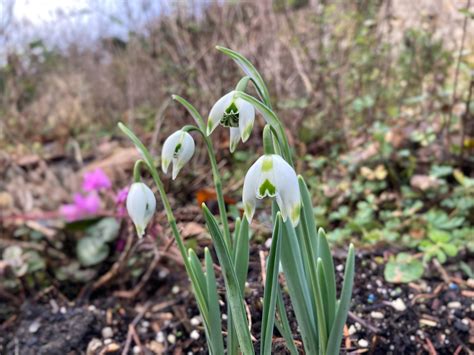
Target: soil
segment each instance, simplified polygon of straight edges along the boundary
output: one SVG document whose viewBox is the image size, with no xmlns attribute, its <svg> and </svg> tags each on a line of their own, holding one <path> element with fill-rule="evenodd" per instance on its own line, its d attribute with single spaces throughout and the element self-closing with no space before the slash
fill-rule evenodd
<svg viewBox="0 0 474 355">
<path fill-rule="evenodd" d="M 188 283 L 183 269 L 165 261 L 159 265 L 146 285 L 134 299 L 116 298 L 108 289 L 70 303 L 57 288 L 51 288 L 35 299 L 25 303 L 0 326 L 0 354 L 41 354 L 206 354 L 204 334 L 193 296 L 188 290 Z M 449 263 L 441 270 L 434 269 L 423 281 L 406 285 L 388 284 L 383 277 L 384 256 L 367 251 L 359 251 L 356 261 L 357 269 L 351 311 L 347 324 L 342 349 L 343 353 L 394 354 L 467 354 L 474 349 L 474 324 L 473 285 L 451 271 Z M 261 314 L 261 299 L 263 295 L 259 249 L 267 249 L 262 245 L 252 251 L 246 297 L 252 319 L 253 334 L 259 334 L 260 324 L 256 323 Z M 275 329 L 274 341 L 274 354 L 287 354 L 284 341 Z M 344 252 L 336 252 L 335 262 L 339 280 L 343 273 Z M 289 317 L 295 335 L 298 329 L 290 306 Z M 462 255 L 462 260 L 472 260 L 472 255 Z M 301 341 L 296 337 L 296 343 L 303 354 Z M 443 280 L 440 274 L 449 275 L 450 280 Z M 221 303 L 221 312 L 225 315 L 225 304 Z"/>
</svg>

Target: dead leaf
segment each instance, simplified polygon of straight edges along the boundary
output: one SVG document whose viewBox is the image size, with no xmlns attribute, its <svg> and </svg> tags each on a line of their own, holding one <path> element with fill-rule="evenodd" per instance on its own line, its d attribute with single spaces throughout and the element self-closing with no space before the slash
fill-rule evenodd
<svg viewBox="0 0 474 355">
<path fill-rule="evenodd" d="M 427 175 L 413 175 L 410 181 L 411 186 L 420 190 L 425 191 L 429 189 L 436 188 L 440 185 L 440 181 L 435 178 L 431 176 Z"/>
</svg>

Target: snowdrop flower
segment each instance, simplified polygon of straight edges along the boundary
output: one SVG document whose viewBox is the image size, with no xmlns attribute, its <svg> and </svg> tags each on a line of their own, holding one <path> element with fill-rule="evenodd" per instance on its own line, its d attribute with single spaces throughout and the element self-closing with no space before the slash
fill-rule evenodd
<svg viewBox="0 0 474 355">
<path fill-rule="evenodd" d="M 246 217 L 250 223 L 254 215 L 257 199 L 262 199 L 265 197 L 275 197 L 284 221 L 289 217 L 294 227 L 298 224 L 300 216 L 301 200 L 298 182 L 296 174 L 294 170 L 281 156 L 274 154 L 267 154 L 260 157 L 249 169 L 245 177 L 243 188 L 243 198 L 244 210 Z"/>
<path fill-rule="evenodd" d="M 143 183 L 137 182 L 131 185 L 127 196 L 126 205 L 128 213 L 135 225 L 137 233 L 140 238 L 143 237 L 146 227 L 150 221 L 155 211 L 156 205 L 156 200 L 154 195 L 150 188 Z"/>
<path fill-rule="evenodd" d="M 207 126 L 207 135 L 210 135 L 219 124 L 219 122 L 222 126 L 230 128 L 230 151 L 234 153 L 240 138 L 245 142 L 249 139 L 252 130 L 255 118 L 255 109 L 250 103 L 240 98 L 234 98 L 235 91 L 233 91 L 220 98 L 214 105 L 209 114 Z"/>
<path fill-rule="evenodd" d="M 167 173 L 170 163 L 173 163 L 172 174 L 172 179 L 174 180 L 184 165 L 190 160 L 194 153 L 195 149 L 195 144 L 191 135 L 183 130 L 178 130 L 169 136 L 164 143 L 162 151 L 162 169 L 165 174 Z"/>
</svg>

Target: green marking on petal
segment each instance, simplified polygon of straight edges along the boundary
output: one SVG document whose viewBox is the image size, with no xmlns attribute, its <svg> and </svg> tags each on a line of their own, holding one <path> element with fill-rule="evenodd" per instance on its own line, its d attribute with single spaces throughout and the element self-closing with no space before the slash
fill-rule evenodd
<svg viewBox="0 0 474 355">
<path fill-rule="evenodd" d="M 175 156 L 178 154 L 182 147 L 182 144 L 180 143 L 178 143 L 175 148 L 174 153 Z"/>
<path fill-rule="evenodd" d="M 244 206 L 245 215 L 249 218 L 251 217 L 253 208 L 252 207 L 249 203 L 246 203 Z"/>
<path fill-rule="evenodd" d="M 244 128 L 243 137 L 242 136 L 243 141 L 247 141 L 250 136 L 253 128 L 253 124 L 251 123 Z"/>
<path fill-rule="evenodd" d="M 259 196 L 263 198 L 263 197 L 267 196 L 271 197 L 275 196 L 276 192 L 276 189 L 274 185 L 267 179 L 265 179 L 265 181 L 260 185 L 259 190 Z"/>
<path fill-rule="evenodd" d="M 207 123 L 207 134 L 209 135 L 212 131 L 213 127 L 213 123 L 211 118 L 209 116 Z"/>
<path fill-rule="evenodd" d="M 225 111 L 222 118 L 220 122 L 221 125 L 225 127 L 238 127 L 239 119 L 239 112 L 238 108 L 233 101 L 231 103 Z"/>
<path fill-rule="evenodd" d="M 273 159 L 270 157 L 265 157 L 262 163 L 261 170 L 263 172 L 267 172 L 272 170 L 273 166 Z"/>
<path fill-rule="evenodd" d="M 294 225 L 295 224 L 299 221 L 300 217 L 301 204 L 296 204 L 292 209 L 290 218 Z"/>
</svg>

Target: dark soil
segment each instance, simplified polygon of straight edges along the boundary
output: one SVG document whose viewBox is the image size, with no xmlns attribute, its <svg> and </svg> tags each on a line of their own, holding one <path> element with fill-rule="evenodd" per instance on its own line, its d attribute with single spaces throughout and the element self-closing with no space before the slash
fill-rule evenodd
<svg viewBox="0 0 474 355">
<path fill-rule="evenodd" d="M 0 354 L 120 354 L 124 353 L 135 354 L 206 354 L 206 349 L 203 329 L 198 317 L 193 296 L 188 290 L 188 283 L 183 270 L 174 265 L 164 263 L 158 267 L 152 278 L 135 299 L 117 299 L 106 292 L 73 302 L 67 302 L 57 288 L 45 293 L 35 301 L 26 303 L 0 327 Z M 344 353 L 395 354 L 467 354 L 474 349 L 473 302 L 474 291 L 471 285 L 449 270 L 449 264 L 446 269 L 451 279 L 449 283 L 444 281 L 437 271 L 430 274 L 423 281 L 407 285 L 396 285 L 385 283 L 383 276 L 384 257 L 370 252 L 360 252 L 357 256 L 357 270 L 351 312 L 348 322 L 342 348 Z M 255 249 L 252 253 L 246 297 L 253 323 L 253 334 L 258 334 L 260 325 L 257 321 L 261 314 L 261 299 L 263 295 L 259 253 Z M 275 329 L 274 353 L 281 354 L 286 352 L 284 341 Z M 336 256 L 336 268 L 339 279 L 343 273 L 344 254 Z M 291 309 L 289 315 L 295 335 L 297 327 Z M 472 255 L 464 255 L 462 260 L 471 260 Z M 222 302 L 221 312 L 225 315 L 225 306 Z M 301 345 L 297 336 L 296 341 L 300 349 Z M 393 300 L 397 308 L 392 307 Z"/>
</svg>

